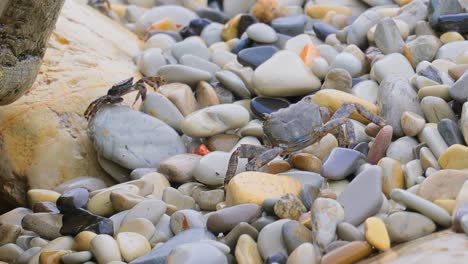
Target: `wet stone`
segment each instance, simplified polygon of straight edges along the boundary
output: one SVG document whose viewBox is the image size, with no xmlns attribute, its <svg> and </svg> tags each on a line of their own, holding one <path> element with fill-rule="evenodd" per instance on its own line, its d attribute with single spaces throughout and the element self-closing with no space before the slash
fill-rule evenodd
<svg viewBox="0 0 468 264">
<path fill-rule="evenodd" d="M 276 32 L 290 36 L 295 36 L 303 33 L 304 31 L 305 26 L 306 22 L 306 18 L 303 16 L 290 16 L 286 17 L 280 17 L 273 20 L 272 19 L 271 25 L 273 29 L 275 29 Z"/>
<path fill-rule="evenodd" d="M 88 202 L 89 194 L 88 190 L 84 188 L 76 188 L 63 193 L 58 199 L 56 203 L 57 204 L 57 208 L 63 213 L 69 212 L 75 209 L 81 208 L 85 206 Z"/>
<path fill-rule="evenodd" d="M 288 253 L 290 254 L 303 243 L 312 242 L 312 238 L 310 230 L 304 226 L 304 225 L 297 221 L 289 221 L 282 226 L 282 237 L 287 249 Z"/>
<path fill-rule="evenodd" d="M 440 120 L 437 127 L 439 132 L 448 146 L 451 146 L 455 144 L 462 144 L 462 146 L 465 142 L 462 134 L 458 125 L 453 120 L 447 119 L 444 119 Z"/>
<path fill-rule="evenodd" d="M 278 50 L 279 49 L 274 46 L 269 45 L 266 45 L 262 46 L 248 48 L 245 48 L 238 52 L 238 59 L 241 64 L 247 67 L 250 67 L 254 69 L 261 65 L 264 62 L 271 58 Z"/>
<path fill-rule="evenodd" d="M 365 158 L 363 154 L 357 151 L 350 149 L 340 148 L 336 148 L 332 150 L 329 156 L 325 161 L 322 166 L 322 174 L 324 178 L 335 180 L 340 180 L 345 178 L 356 171 L 360 164 Z"/>
<path fill-rule="evenodd" d="M 233 229 L 236 225 L 242 222 L 252 223 L 252 222 L 261 215 L 261 207 L 255 204 L 242 204 L 225 208 L 217 211 L 210 215 L 207 220 L 207 226 L 208 230 L 214 233 L 226 233 Z"/>
<path fill-rule="evenodd" d="M 286 99 L 270 97 L 265 97 L 259 96 L 261 97 L 256 97 L 251 100 L 250 105 L 253 113 L 260 117 L 263 117 L 265 113 L 266 114 L 270 114 L 277 111 L 278 110 L 283 108 L 287 108 L 290 104 Z"/>
<path fill-rule="evenodd" d="M 313 29 L 316 34 L 318 38 L 324 41 L 327 37 L 328 36 L 332 34 L 335 34 L 339 31 L 335 27 L 327 23 L 319 21 L 318 21 L 313 24 Z"/>
<path fill-rule="evenodd" d="M 93 214 L 83 209 L 77 208 L 64 214 L 62 219 L 63 225 L 60 230 L 61 235 L 72 235 L 74 236 L 83 231 L 90 231 L 97 234 L 104 234 L 113 235 L 114 231 L 114 226 L 112 220 L 99 216 Z"/>
</svg>

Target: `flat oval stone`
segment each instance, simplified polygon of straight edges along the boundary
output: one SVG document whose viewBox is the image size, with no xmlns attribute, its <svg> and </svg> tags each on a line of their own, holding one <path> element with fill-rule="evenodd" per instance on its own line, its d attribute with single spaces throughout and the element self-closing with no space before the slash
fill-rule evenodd
<svg viewBox="0 0 468 264">
<path fill-rule="evenodd" d="M 278 110 L 283 108 L 287 108 L 290 104 L 286 99 L 271 97 L 267 97 L 259 96 L 261 97 L 256 97 L 251 100 L 250 103 L 251 109 L 253 113 L 260 117 L 262 117 L 266 114 L 270 114 L 277 111 Z"/>
<path fill-rule="evenodd" d="M 239 128 L 247 124 L 250 118 L 247 110 L 241 106 L 230 104 L 218 105 L 210 106 L 192 113 L 186 117 L 182 123 L 182 131 L 187 135 L 193 137 L 208 137 L 213 136 L 231 129 Z"/>
<path fill-rule="evenodd" d="M 288 256 L 286 246 L 282 239 L 282 229 L 283 225 L 291 220 L 287 219 L 283 219 L 274 222 L 266 226 L 260 231 L 257 242 L 259 251 L 263 259 L 267 259 L 268 257 L 277 253 L 283 254 L 284 256 Z"/>
<path fill-rule="evenodd" d="M 386 152 L 386 156 L 393 159 L 400 161 L 403 164 L 405 164 L 412 160 L 416 158 L 413 153 L 413 149 L 417 147 L 419 143 L 419 142 L 412 137 L 405 136 L 407 137 L 402 137 L 391 143 L 388 148 Z"/>
<path fill-rule="evenodd" d="M 263 45 L 261 46 L 242 49 L 238 54 L 238 57 L 239 63 L 247 67 L 251 67 L 255 69 L 263 63 L 272 57 L 278 50 L 279 49 L 274 46 L 268 45 Z"/>
<path fill-rule="evenodd" d="M 180 83 L 184 83 L 191 86 L 195 86 L 199 81 L 208 81 L 213 77 L 209 72 L 202 70 L 183 65 L 165 65 L 158 70 L 157 74 L 163 77 L 169 83 L 179 82 Z"/>
<path fill-rule="evenodd" d="M 436 226 L 432 220 L 423 215 L 416 213 L 402 211 L 404 212 L 396 212 L 388 216 L 384 221 L 388 231 L 391 241 L 399 243 L 414 240 L 421 237 L 428 235 L 434 232 L 436 228 Z"/>
<path fill-rule="evenodd" d="M 351 149 L 339 148 L 334 148 L 328 157 L 325 161 L 322 166 L 322 174 L 324 178 L 335 180 L 341 180 L 345 178 L 356 171 L 359 166 L 361 161 L 365 159 L 365 156 L 361 153 L 357 151 Z"/>
<path fill-rule="evenodd" d="M 338 31 L 338 29 L 331 25 L 327 23 L 319 21 L 318 21 L 313 24 L 313 29 L 317 36 L 317 37 L 323 41 L 330 35 L 332 34 L 336 34 Z"/>
<path fill-rule="evenodd" d="M 275 18 L 276 19 L 272 20 L 271 25 L 276 32 L 290 36 L 295 36 L 303 33 L 304 31 L 305 26 L 306 22 L 306 18 L 304 16 L 300 15 L 298 16 L 291 16 Z"/>
<path fill-rule="evenodd" d="M 267 44 L 275 42 L 278 38 L 274 29 L 267 25 L 263 23 L 256 23 L 249 26 L 246 31 L 247 36 L 251 39 L 257 42 L 262 43 L 267 43 Z"/>
<path fill-rule="evenodd" d="M 376 214 L 382 206 L 382 193 L 381 189 L 382 183 L 382 169 L 378 166 L 371 166 L 357 175 L 346 188 L 337 198 L 338 202 L 344 207 L 344 221 L 356 226 L 362 223 L 367 218 Z"/>
<path fill-rule="evenodd" d="M 227 264 L 228 262 L 226 255 L 216 247 L 207 243 L 188 243 L 179 246 L 173 249 L 167 258 L 167 263 L 170 264 L 184 263 L 191 264 L 203 263 L 212 264 Z"/>
<path fill-rule="evenodd" d="M 237 98 L 246 99 L 250 99 L 251 95 L 250 91 L 248 89 L 244 83 L 237 75 L 232 72 L 222 70 L 224 71 L 218 71 L 215 75 L 215 76 L 224 87 L 232 92 Z"/>
<path fill-rule="evenodd" d="M 320 81 L 304 64 L 298 55 L 293 52 L 285 50 L 283 50 L 274 54 L 271 58 L 266 61 L 255 70 L 253 78 L 253 84 L 258 94 L 266 96 L 291 96 L 304 95 L 318 90 L 320 86 Z"/>
<path fill-rule="evenodd" d="M 214 233 L 224 233 L 228 232 L 238 224 L 242 222 L 252 223 L 255 219 L 261 216 L 261 207 L 255 204 L 242 204 L 225 208 L 217 211 L 211 214 L 210 215 L 207 220 L 207 226 L 208 230 Z"/>
<path fill-rule="evenodd" d="M 22 222 L 22 226 L 23 228 L 34 232 L 44 238 L 52 240 L 62 236 L 60 233 L 60 229 L 62 226 L 62 215 L 58 214 L 46 213 L 35 213 L 33 214 L 29 214 L 23 217 Z"/>
<path fill-rule="evenodd" d="M 115 162 L 122 166 L 131 169 L 146 167 L 158 167 L 160 162 L 164 159 L 177 154 L 184 153 L 186 150 L 182 141 L 176 131 L 158 119 L 134 110 L 128 107 L 110 105 L 102 108 L 91 121 L 89 125 L 90 138 L 91 138 L 97 151 L 106 158 Z"/>
<path fill-rule="evenodd" d="M 146 97 L 142 104 L 140 109 L 141 111 L 157 118 L 164 122 L 176 130 L 180 131 L 180 124 L 184 118 L 182 114 L 176 106 L 166 97 L 159 93 L 149 93 Z"/>
<path fill-rule="evenodd" d="M 447 227 L 452 224 L 452 220 L 449 214 L 445 210 L 429 201 L 416 195 L 404 190 L 400 189 L 394 189 L 390 194 L 391 199 L 406 206 L 407 207 L 416 211 L 428 217 L 440 226 Z"/>
<path fill-rule="evenodd" d="M 132 264 L 140 264 L 161 263 L 165 263 L 168 256 L 173 249 L 181 245 L 199 241 L 204 240 L 214 240 L 215 238 L 211 233 L 204 229 L 190 229 L 182 232 L 173 237 L 161 246 L 155 247 L 147 254 L 143 256 L 132 261 Z"/>
<path fill-rule="evenodd" d="M 156 224 L 162 216 L 166 211 L 167 207 L 165 203 L 158 199 L 148 199 L 141 202 L 128 211 L 123 220 L 122 223 L 124 223 L 132 219 L 139 218 L 145 218 L 151 221 L 152 223 Z"/>
</svg>

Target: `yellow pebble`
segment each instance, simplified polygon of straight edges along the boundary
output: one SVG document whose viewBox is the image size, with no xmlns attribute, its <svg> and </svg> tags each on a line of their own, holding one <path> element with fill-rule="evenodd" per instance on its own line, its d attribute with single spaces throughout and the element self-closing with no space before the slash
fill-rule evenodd
<svg viewBox="0 0 468 264">
<path fill-rule="evenodd" d="M 396 188 L 401 189 L 404 187 L 405 182 L 403 174 L 403 170 L 402 170 L 400 161 L 391 158 L 385 157 L 380 159 L 377 165 L 381 167 L 383 173 L 382 190 L 385 195 L 389 197 L 391 191 Z"/>
<path fill-rule="evenodd" d="M 441 42 L 445 44 L 450 42 L 459 41 L 463 41 L 464 39 L 464 38 L 460 33 L 456 32 L 447 32 L 443 34 L 440 37 Z"/>
<path fill-rule="evenodd" d="M 441 207 L 447 211 L 450 215 L 452 215 L 454 207 L 455 207 L 456 201 L 453 199 L 440 199 L 432 201 L 437 205 Z"/>
<path fill-rule="evenodd" d="M 389 236 L 386 227 L 384 223 L 380 218 L 374 217 L 369 217 L 365 222 L 365 237 L 367 242 L 379 250 L 384 251 L 389 249 L 391 245 Z"/>
<path fill-rule="evenodd" d="M 226 42 L 230 40 L 238 37 L 238 26 L 242 15 L 240 14 L 238 14 L 227 22 L 224 26 L 222 33 L 222 37 L 225 42 L 226 40 Z"/>
<path fill-rule="evenodd" d="M 75 236 L 74 241 L 73 249 L 77 251 L 89 251 L 90 249 L 90 244 L 91 240 L 95 238 L 98 235 L 94 233 L 89 231 L 82 231 Z"/>
<path fill-rule="evenodd" d="M 34 206 L 35 203 L 40 202 L 53 202 L 55 203 L 60 196 L 61 194 L 57 192 L 49 190 L 43 189 L 32 189 L 27 192 L 28 199 L 31 207 Z"/>
<path fill-rule="evenodd" d="M 454 144 L 444 151 L 441 156 L 440 156 L 438 161 L 440 165 L 443 169 L 468 169 L 468 147 L 458 144 Z"/>
<path fill-rule="evenodd" d="M 313 18 L 322 19 L 326 16 L 328 12 L 333 11 L 337 13 L 335 14 L 340 14 L 350 16 L 352 15 L 352 10 L 349 8 L 344 6 L 334 5 L 325 5 L 307 4 L 305 8 L 305 13 Z"/>
<path fill-rule="evenodd" d="M 403 6 L 412 2 L 412 0 L 397 0 L 396 2 L 401 6 Z"/>
<path fill-rule="evenodd" d="M 266 198 L 276 197 L 280 197 L 289 193 L 291 193 L 298 196 L 302 188 L 302 184 L 294 178 L 287 176 L 277 176 L 277 175 L 259 172 L 243 172 L 232 178 L 227 187 L 226 194 L 226 203 L 228 206 L 246 203 L 254 203 L 261 205 Z"/>
<path fill-rule="evenodd" d="M 237 263 L 242 264 L 261 264 L 262 260 L 260 254 L 258 250 L 257 244 L 249 235 L 245 234 L 244 234 L 239 237 L 235 250 L 235 256 Z"/>
</svg>

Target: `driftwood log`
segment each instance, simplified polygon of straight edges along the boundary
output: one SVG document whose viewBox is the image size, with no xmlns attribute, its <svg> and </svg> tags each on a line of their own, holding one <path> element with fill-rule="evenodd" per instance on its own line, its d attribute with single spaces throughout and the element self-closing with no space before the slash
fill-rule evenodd
<svg viewBox="0 0 468 264">
<path fill-rule="evenodd" d="M 0 105 L 6 105 L 15 101 L 30 89 L 36 78 L 46 49 L 47 42 L 53 30 L 61 9 L 65 0 L 0 0 Z"/>
</svg>

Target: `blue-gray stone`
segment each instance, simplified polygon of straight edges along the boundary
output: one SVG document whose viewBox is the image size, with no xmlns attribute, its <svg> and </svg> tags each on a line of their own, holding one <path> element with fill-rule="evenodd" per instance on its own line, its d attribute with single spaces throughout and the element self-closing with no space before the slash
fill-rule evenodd
<svg viewBox="0 0 468 264">
<path fill-rule="evenodd" d="M 282 17 L 274 19 L 271 23 L 271 26 L 279 33 L 291 36 L 295 36 L 304 33 L 305 23 L 306 23 L 306 19 L 305 17 L 301 15 L 302 16 L 292 16 Z"/>
<path fill-rule="evenodd" d="M 352 149 L 342 148 L 334 148 L 330 154 L 323 164 L 322 169 L 322 176 L 328 179 L 335 180 L 342 180 L 356 171 L 365 157 L 361 152 Z"/>
<path fill-rule="evenodd" d="M 463 136 L 458 125 L 452 120 L 445 118 L 441 120 L 440 121 L 437 127 L 439 132 L 444 140 L 447 144 L 449 146 L 456 144 L 459 144 L 464 145 L 465 143 Z"/>
<path fill-rule="evenodd" d="M 328 35 L 337 33 L 339 31 L 335 27 L 329 24 L 324 22 L 318 21 L 313 24 L 313 29 L 317 36 L 317 37 L 323 41 L 325 41 L 325 40 Z"/>
</svg>

